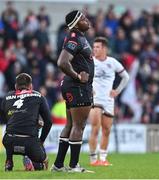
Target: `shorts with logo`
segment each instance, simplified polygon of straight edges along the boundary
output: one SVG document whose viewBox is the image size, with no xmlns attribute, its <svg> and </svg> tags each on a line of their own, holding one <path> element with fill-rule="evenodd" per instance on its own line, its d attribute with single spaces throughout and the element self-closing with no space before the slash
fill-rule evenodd
<svg viewBox="0 0 159 180">
<path fill-rule="evenodd" d="M 70 82 L 66 82 L 64 80 L 61 86 L 61 89 L 63 97 L 64 98 L 66 102 L 66 106 L 68 109 L 74 107 L 91 106 L 93 103 L 93 95 L 92 86 L 90 85 L 81 85 L 81 86 Z"/>
</svg>

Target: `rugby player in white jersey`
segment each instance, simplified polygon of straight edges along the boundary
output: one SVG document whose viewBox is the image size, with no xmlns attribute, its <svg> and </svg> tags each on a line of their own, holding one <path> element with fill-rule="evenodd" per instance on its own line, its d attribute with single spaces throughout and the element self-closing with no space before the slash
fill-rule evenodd
<svg viewBox="0 0 159 180">
<path fill-rule="evenodd" d="M 93 82 L 94 102 L 94 108 L 92 108 L 89 117 L 91 125 L 91 134 L 89 139 L 90 157 L 90 165 L 95 166 L 107 166 L 112 165 L 108 162 L 107 158 L 108 152 L 107 146 L 108 148 L 109 137 L 112 124 L 114 115 L 114 98 L 116 98 L 127 84 L 129 79 L 129 75 L 128 74 L 122 65 L 114 58 L 107 55 L 108 49 L 108 45 L 107 40 L 103 37 L 99 37 L 95 39 L 93 46 L 94 59 L 95 69 L 95 73 Z M 115 75 L 117 72 L 120 77 L 121 77 L 121 81 L 116 89 L 113 89 L 113 83 L 115 79 Z M 99 148 L 100 146 L 99 153 L 99 160 L 98 158 L 98 154 L 96 149 L 98 144 L 98 136 L 100 128 L 100 126 L 102 131 L 101 136 L 100 143 Z"/>
</svg>

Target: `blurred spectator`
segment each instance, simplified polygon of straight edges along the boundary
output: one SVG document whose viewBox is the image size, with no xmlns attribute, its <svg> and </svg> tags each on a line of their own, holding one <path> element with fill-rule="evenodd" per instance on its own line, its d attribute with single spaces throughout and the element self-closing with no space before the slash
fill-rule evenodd
<svg viewBox="0 0 159 180">
<path fill-rule="evenodd" d="M 26 67 L 27 66 L 26 51 L 26 50 L 23 45 L 23 41 L 22 40 L 18 40 L 16 43 L 15 53 L 17 58 L 17 62 L 18 60 L 19 62 L 20 63 L 22 67 Z"/>
<path fill-rule="evenodd" d="M 46 20 L 42 20 L 40 23 L 39 28 L 36 32 L 36 37 L 39 43 L 39 48 L 42 49 L 46 46 L 45 45 L 49 43 L 49 38 L 47 30 L 47 26 L 46 22 L 47 24 Z"/>
<path fill-rule="evenodd" d="M 153 26 L 157 34 L 158 32 L 159 34 L 159 5 L 156 5 L 153 10 Z"/>
<path fill-rule="evenodd" d="M 46 44 L 43 50 L 43 56 L 44 54 L 43 58 L 45 62 L 46 60 L 46 63 L 50 63 L 48 62 L 52 63 L 57 69 L 56 55 L 53 50 L 52 46 L 50 44 Z"/>
<path fill-rule="evenodd" d="M 91 14 L 90 13 L 88 5 L 85 5 L 82 10 L 83 14 L 88 18 L 90 22 L 92 27 L 95 27 L 96 22 L 95 21 L 95 16 L 94 16 Z"/>
<path fill-rule="evenodd" d="M 129 52 L 130 49 L 129 46 L 130 43 L 126 36 L 125 31 L 121 28 L 120 27 L 117 31 L 117 34 L 115 40 L 115 47 L 114 49 L 116 50 L 114 50 L 116 54 L 122 54 L 126 52 Z"/>
<path fill-rule="evenodd" d="M 115 8 L 111 7 L 113 8 L 110 8 L 106 15 L 105 23 L 105 27 L 110 28 L 113 35 L 115 35 L 116 32 L 119 24 L 118 19 L 117 19 L 115 14 L 113 10 Z"/>
<path fill-rule="evenodd" d="M 0 37 L 3 38 L 4 38 L 5 29 L 4 28 L 4 24 L 1 18 L 0 19 Z"/>
<path fill-rule="evenodd" d="M 58 83 L 55 78 L 55 70 L 54 66 L 50 63 L 48 63 L 46 67 L 46 71 L 45 82 L 44 84 L 47 90 L 48 102 L 48 103 L 50 107 L 50 108 L 54 105 L 57 100 L 58 87 Z"/>
<path fill-rule="evenodd" d="M 37 16 L 37 20 L 38 18 L 39 22 L 44 21 L 46 22 L 46 26 L 49 27 L 50 25 L 50 18 L 48 14 L 46 12 L 46 7 L 45 6 L 41 6 L 39 10 L 39 14 Z"/>
<path fill-rule="evenodd" d="M 130 38 L 132 30 L 133 30 L 134 26 L 133 18 L 131 13 L 130 10 L 126 10 L 126 11 L 122 16 L 120 19 L 119 23 L 122 28 L 125 32 L 125 34 L 127 38 Z"/>
<path fill-rule="evenodd" d="M 137 28 L 146 27 L 148 26 L 148 20 L 149 12 L 145 11 L 147 10 L 142 10 L 140 15 L 136 22 L 136 24 Z"/>
<path fill-rule="evenodd" d="M 28 14 L 26 18 L 25 17 L 24 28 L 25 32 L 34 32 L 38 29 L 39 25 L 38 20 L 36 16 L 32 10 L 28 10 Z"/>
<path fill-rule="evenodd" d="M 94 28 L 91 28 L 87 31 L 86 36 L 86 37 L 89 42 L 92 47 L 93 45 L 95 35 L 95 31 Z"/>
<path fill-rule="evenodd" d="M 57 56 L 59 56 L 60 52 L 61 52 L 64 41 L 65 38 L 68 32 L 67 27 L 65 24 L 62 24 L 59 28 L 57 34 L 57 44 L 56 42 L 57 46 Z"/>
<path fill-rule="evenodd" d="M 104 27 L 105 15 L 103 10 L 101 9 L 99 9 L 96 16 L 95 21 L 96 22 L 95 25 L 95 30 L 96 34 L 94 35 L 99 36 L 103 36 L 104 34 L 104 30 L 103 32 Z"/>
<path fill-rule="evenodd" d="M 4 24 L 5 32 L 5 38 L 7 42 L 10 41 L 16 41 L 17 39 L 17 35 L 19 28 L 18 13 L 15 9 L 12 1 L 8 1 L 6 4 L 6 8 L 2 13 L 2 20 Z"/>
</svg>

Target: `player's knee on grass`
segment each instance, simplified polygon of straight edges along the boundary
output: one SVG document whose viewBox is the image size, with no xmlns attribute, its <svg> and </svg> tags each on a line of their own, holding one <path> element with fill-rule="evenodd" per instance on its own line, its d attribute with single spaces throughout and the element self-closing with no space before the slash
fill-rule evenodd
<svg viewBox="0 0 159 180">
<path fill-rule="evenodd" d="M 36 163 L 40 163 L 44 162 L 47 156 L 43 147 L 39 147 L 41 148 L 39 149 L 38 150 L 33 152 L 30 154 L 28 154 L 28 156 L 31 160 L 31 161 Z"/>
<path fill-rule="evenodd" d="M 33 162 L 35 161 L 32 162 L 35 170 L 47 170 L 48 168 L 48 157 L 46 157 L 43 161 L 39 162 Z"/>
<path fill-rule="evenodd" d="M 38 163 L 45 161 L 46 157 L 46 153 L 41 153 L 37 154 L 33 159 L 35 159 L 32 161 L 36 162 L 40 162 Z"/>
<path fill-rule="evenodd" d="M 44 166 L 43 163 L 32 162 L 33 166 L 34 166 L 34 170 L 44 170 Z"/>
</svg>

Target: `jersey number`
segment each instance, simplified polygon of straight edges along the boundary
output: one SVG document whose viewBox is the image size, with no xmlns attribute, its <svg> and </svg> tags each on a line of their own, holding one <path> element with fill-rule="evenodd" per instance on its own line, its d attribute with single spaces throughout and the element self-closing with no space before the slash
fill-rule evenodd
<svg viewBox="0 0 159 180">
<path fill-rule="evenodd" d="M 15 101 L 13 105 L 14 107 L 15 105 L 18 109 L 22 107 L 23 105 L 23 101 L 25 100 L 20 99 L 16 101 Z"/>
</svg>

